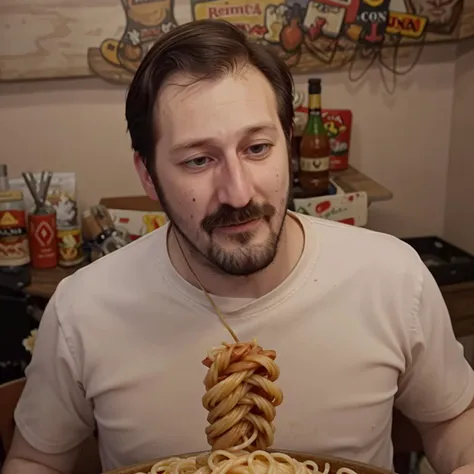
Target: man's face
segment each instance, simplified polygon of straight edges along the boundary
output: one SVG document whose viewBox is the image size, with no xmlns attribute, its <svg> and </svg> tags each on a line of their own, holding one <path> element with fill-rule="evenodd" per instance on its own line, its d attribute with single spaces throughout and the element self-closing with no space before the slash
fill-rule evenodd
<svg viewBox="0 0 474 474">
<path fill-rule="evenodd" d="M 457 25 L 457 21 L 462 11 L 462 0 L 411 0 L 407 3 L 411 5 L 414 13 L 427 18 L 428 22 L 427 30 L 439 34 L 451 34 L 456 26 Z"/>
<path fill-rule="evenodd" d="M 222 271 L 234 275 L 250 275 L 268 266 L 274 259 L 285 216 L 289 189 L 289 160 L 286 141 L 279 121 L 275 96 L 270 84 L 257 69 L 245 68 L 218 79 L 195 81 L 183 75 L 175 75 L 169 79 L 158 96 L 156 113 L 159 135 L 155 151 L 159 197 L 163 207 L 174 227 L 196 250 Z"/>
</svg>

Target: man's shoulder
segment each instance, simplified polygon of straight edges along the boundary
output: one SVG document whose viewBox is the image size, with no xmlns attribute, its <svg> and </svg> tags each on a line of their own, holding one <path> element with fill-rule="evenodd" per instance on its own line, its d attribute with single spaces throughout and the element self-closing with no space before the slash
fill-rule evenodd
<svg viewBox="0 0 474 474">
<path fill-rule="evenodd" d="M 379 232 L 332 222 L 321 222 L 310 218 L 308 223 L 315 239 L 321 239 L 319 257 L 316 262 L 317 271 L 322 272 L 335 288 L 340 287 L 343 295 L 355 294 L 355 300 L 346 299 L 356 303 L 358 308 L 354 312 L 361 318 L 366 317 L 373 327 L 380 325 L 386 329 L 390 328 L 398 337 L 405 338 L 407 330 L 413 326 L 412 317 L 419 303 L 425 283 L 429 277 L 429 271 L 424 263 L 413 247 L 397 237 Z"/>
<path fill-rule="evenodd" d="M 384 274 L 396 275 L 401 273 L 406 274 L 419 275 L 423 268 L 424 264 L 414 248 L 396 236 L 372 230 L 308 216 L 304 216 L 305 226 L 314 237 L 314 241 L 319 241 L 322 254 L 329 253 L 328 257 L 334 259 L 334 264 L 363 267 L 370 267 L 377 274 Z"/>
<path fill-rule="evenodd" d="M 119 299 L 122 294 L 133 294 L 138 297 L 141 289 L 162 273 L 161 263 L 166 255 L 166 228 L 161 228 L 140 238 L 124 247 L 102 257 L 98 260 L 78 270 L 73 274 L 61 281 L 54 295 L 54 301 L 57 308 L 66 308 L 71 309 L 86 306 L 96 302 L 98 298 L 102 299 L 113 298 Z"/>
</svg>

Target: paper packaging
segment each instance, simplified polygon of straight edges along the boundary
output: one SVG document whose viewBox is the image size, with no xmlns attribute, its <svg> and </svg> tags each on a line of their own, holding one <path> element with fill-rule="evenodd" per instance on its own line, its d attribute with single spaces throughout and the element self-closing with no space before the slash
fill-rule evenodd
<svg viewBox="0 0 474 474">
<path fill-rule="evenodd" d="M 349 154 L 351 137 L 352 121 L 352 113 L 350 110 L 336 109 L 322 109 L 322 115 L 323 121 L 330 140 L 331 153 L 330 160 L 330 167 L 331 171 L 347 170 L 349 163 Z"/>
<path fill-rule="evenodd" d="M 346 193 L 338 186 L 333 181 L 332 183 L 336 189 L 336 194 L 310 198 L 294 199 L 295 210 L 300 213 L 356 226 L 366 226 L 368 219 L 368 201 L 366 192 L 358 192 Z"/>
<path fill-rule="evenodd" d="M 166 215 L 162 210 L 159 202 L 151 199 L 146 196 L 118 196 L 114 197 L 105 197 L 100 200 L 100 204 L 106 207 L 115 227 L 128 233 L 133 240 L 151 231 L 164 225 L 168 220 Z"/>
<path fill-rule="evenodd" d="M 74 172 L 55 172 L 52 177 L 49 189 L 48 190 L 47 203 L 55 209 L 58 229 L 78 227 L 78 212 L 76 190 L 76 178 Z M 15 178 L 9 180 L 10 188 L 23 191 L 26 210 L 30 213 L 34 211 L 35 207 L 34 200 L 23 178 Z M 35 173 L 34 176 L 38 183 L 40 179 L 41 173 Z"/>
<path fill-rule="evenodd" d="M 120 209 L 109 209 L 108 210 L 116 229 L 121 229 L 127 232 L 133 240 L 162 226 L 168 221 L 166 213 L 158 211 L 154 212 L 150 211 L 126 210 Z"/>
</svg>

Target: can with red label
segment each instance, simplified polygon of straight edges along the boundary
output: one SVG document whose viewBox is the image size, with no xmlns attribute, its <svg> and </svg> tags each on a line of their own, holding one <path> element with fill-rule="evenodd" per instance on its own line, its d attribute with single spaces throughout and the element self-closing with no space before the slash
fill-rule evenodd
<svg viewBox="0 0 474 474">
<path fill-rule="evenodd" d="M 26 214 L 23 203 L 23 194 L 19 191 L 4 191 L 0 193 L 0 267 L 13 267 L 26 265 L 30 262 L 27 231 Z"/>
<path fill-rule="evenodd" d="M 58 262 L 56 212 L 51 208 L 43 209 L 38 213 L 31 213 L 28 218 L 28 222 L 31 264 L 33 268 L 53 268 L 57 266 Z"/>
</svg>

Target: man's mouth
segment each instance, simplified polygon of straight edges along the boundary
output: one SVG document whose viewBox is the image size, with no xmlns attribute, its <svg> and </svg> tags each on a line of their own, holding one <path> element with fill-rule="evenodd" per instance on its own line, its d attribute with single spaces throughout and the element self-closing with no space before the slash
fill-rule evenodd
<svg viewBox="0 0 474 474">
<path fill-rule="evenodd" d="M 257 218 L 239 222 L 240 223 L 229 224 L 223 225 L 216 228 L 217 231 L 225 233 L 229 233 L 246 232 L 256 229 L 261 222 L 261 218 Z"/>
</svg>

